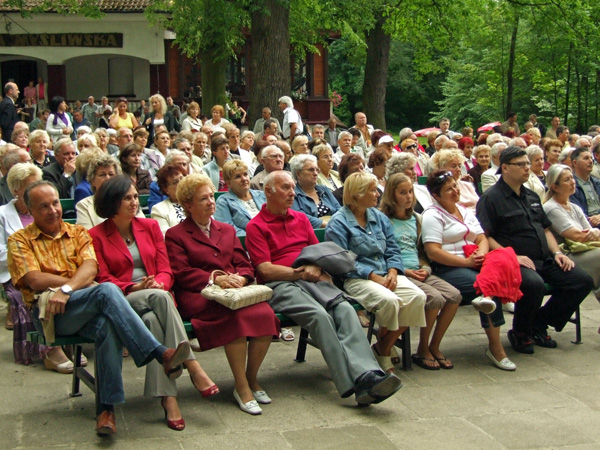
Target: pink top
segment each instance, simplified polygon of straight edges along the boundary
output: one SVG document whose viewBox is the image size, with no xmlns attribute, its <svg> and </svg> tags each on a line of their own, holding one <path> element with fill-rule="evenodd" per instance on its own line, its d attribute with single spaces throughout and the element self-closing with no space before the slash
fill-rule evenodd
<svg viewBox="0 0 600 450">
<path fill-rule="evenodd" d="M 35 104 L 37 101 L 36 96 L 36 92 L 35 87 L 31 86 L 28 86 L 24 88 L 24 95 L 27 100 L 27 98 L 31 99 L 33 104 Z"/>
</svg>

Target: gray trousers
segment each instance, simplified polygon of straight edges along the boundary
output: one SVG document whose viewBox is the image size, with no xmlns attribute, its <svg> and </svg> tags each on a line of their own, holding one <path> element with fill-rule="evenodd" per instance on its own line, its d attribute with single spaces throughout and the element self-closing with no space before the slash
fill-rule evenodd
<svg viewBox="0 0 600 450">
<path fill-rule="evenodd" d="M 146 289 L 128 294 L 126 298 L 135 312 L 139 315 L 146 326 L 157 340 L 159 342 L 168 348 L 176 348 L 179 342 L 188 339 L 182 320 L 176 308 L 172 297 L 169 292 L 158 289 Z M 177 396 L 176 382 L 165 375 L 162 365 L 153 359 L 146 368 L 144 395 L 153 397 L 168 396 Z M 187 359 L 196 359 L 191 350 Z"/>
<path fill-rule="evenodd" d="M 321 352 L 329 368 L 334 383 L 340 395 L 349 395 L 354 387 L 355 381 L 359 376 L 368 371 L 382 371 L 372 352 L 354 309 L 348 302 L 343 301 L 328 311 L 293 282 L 272 282 L 267 285 L 273 289 L 273 297 L 269 302 L 275 312 L 282 313 L 289 317 L 302 327 L 308 330 Z"/>
</svg>

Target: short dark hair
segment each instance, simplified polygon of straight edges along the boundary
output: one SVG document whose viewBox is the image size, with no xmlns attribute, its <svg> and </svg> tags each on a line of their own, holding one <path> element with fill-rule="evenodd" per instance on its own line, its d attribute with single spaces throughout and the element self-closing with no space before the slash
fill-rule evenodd
<svg viewBox="0 0 600 450">
<path fill-rule="evenodd" d="M 444 170 L 439 170 L 434 172 L 430 173 L 427 179 L 426 186 L 431 195 L 435 195 L 439 196 L 442 188 L 448 180 L 454 180 L 452 173 L 448 171 Z"/>
<path fill-rule="evenodd" d="M 42 185 L 47 185 L 52 187 L 58 195 L 58 191 L 55 185 L 49 181 L 47 180 L 38 180 L 33 183 L 27 187 L 24 193 L 24 200 L 29 210 L 30 208 L 31 210 L 31 203 L 30 192 L 35 188 Z"/>
<path fill-rule="evenodd" d="M 349 153 L 348 155 L 344 155 L 339 163 L 338 168 L 340 179 L 343 183 L 350 174 L 349 172 L 350 166 L 361 161 L 364 165 L 364 160 L 359 154 L 353 153 Z"/>
<path fill-rule="evenodd" d="M 360 131 L 356 128 L 353 127 L 346 130 L 346 131 L 350 133 L 352 136 L 356 136 L 360 137 L 362 135 Z"/>
<path fill-rule="evenodd" d="M 577 148 L 571 152 L 570 157 L 572 162 L 573 161 L 578 160 L 581 154 L 585 152 L 591 152 L 591 150 L 587 148 L 581 147 L 579 148 Z"/>
<path fill-rule="evenodd" d="M 275 123 L 277 122 L 273 119 L 268 119 L 264 121 L 263 127 L 263 131 L 266 130 L 270 128 L 271 124 Z"/>
<path fill-rule="evenodd" d="M 158 172 L 156 173 L 157 183 L 162 192 L 166 194 L 166 190 L 168 186 L 168 178 L 172 177 L 179 173 L 186 177 L 187 173 L 185 171 L 179 164 L 169 163 L 160 168 Z"/>
<path fill-rule="evenodd" d="M 215 153 L 221 145 L 230 143 L 229 142 L 228 140 L 223 134 L 211 139 L 211 153 Z"/>
<path fill-rule="evenodd" d="M 568 130 L 568 127 L 563 125 L 557 127 L 556 134 L 557 136 L 561 134 L 566 130 Z"/>
<path fill-rule="evenodd" d="M 118 212 L 122 200 L 129 190 L 131 186 L 135 186 L 135 184 L 129 175 L 123 174 L 111 178 L 103 183 L 94 196 L 94 208 L 98 216 L 106 219 L 114 217 Z"/>
</svg>

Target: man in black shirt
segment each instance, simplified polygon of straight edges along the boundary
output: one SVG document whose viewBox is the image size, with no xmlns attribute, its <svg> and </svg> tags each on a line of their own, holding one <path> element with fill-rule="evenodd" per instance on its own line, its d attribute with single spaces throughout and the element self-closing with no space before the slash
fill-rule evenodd
<svg viewBox="0 0 600 450">
<path fill-rule="evenodd" d="M 513 350 L 524 353 L 533 353 L 533 343 L 548 348 L 555 348 L 558 344 L 546 334 L 548 326 L 553 326 L 556 331 L 561 331 L 571 316 L 593 287 L 593 279 L 563 254 L 549 228 L 551 223 L 543 210 L 539 196 L 521 185 L 528 180 L 530 164 L 525 151 L 512 145 L 502 152 L 500 160 L 500 168 L 501 178 L 495 185 L 486 191 L 477 204 L 477 216 L 489 240 L 490 249 L 511 246 L 515 252 L 521 267 L 523 297 L 516 304 L 512 330 L 507 333 Z M 545 290 L 544 281 L 552 287 L 552 295 L 546 304 L 541 308 Z"/>
</svg>

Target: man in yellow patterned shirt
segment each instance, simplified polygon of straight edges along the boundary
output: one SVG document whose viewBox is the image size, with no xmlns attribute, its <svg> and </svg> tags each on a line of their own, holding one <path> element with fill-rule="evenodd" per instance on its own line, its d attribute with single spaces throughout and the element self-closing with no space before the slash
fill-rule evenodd
<svg viewBox="0 0 600 450">
<path fill-rule="evenodd" d="M 163 364 L 166 374 L 172 378 L 181 374 L 180 366 L 189 354 L 189 343 L 185 340 L 176 349 L 167 349 L 156 340 L 123 296 L 121 290 L 112 283 L 93 284 L 98 269 L 91 238 L 85 229 L 78 225 L 71 225 L 62 221 L 62 210 L 57 190 L 50 182 L 42 180 L 34 183 L 25 191 L 24 199 L 34 219 L 34 223 L 10 236 L 8 240 L 8 266 L 14 285 L 21 290 L 25 302 L 33 311 L 34 322 L 40 331 L 39 310 L 35 295 L 51 289 L 55 292 L 49 299 L 45 313 L 54 315 L 55 336 L 77 335 L 95 340 L 99 404 L 96 431 L 103 435 L 116 433 L 114 405 L 125 401 L 121 374 L 123 345 L 127 347 L 137 366 L 142 366 L 155 359 Z"/>
</svg>

